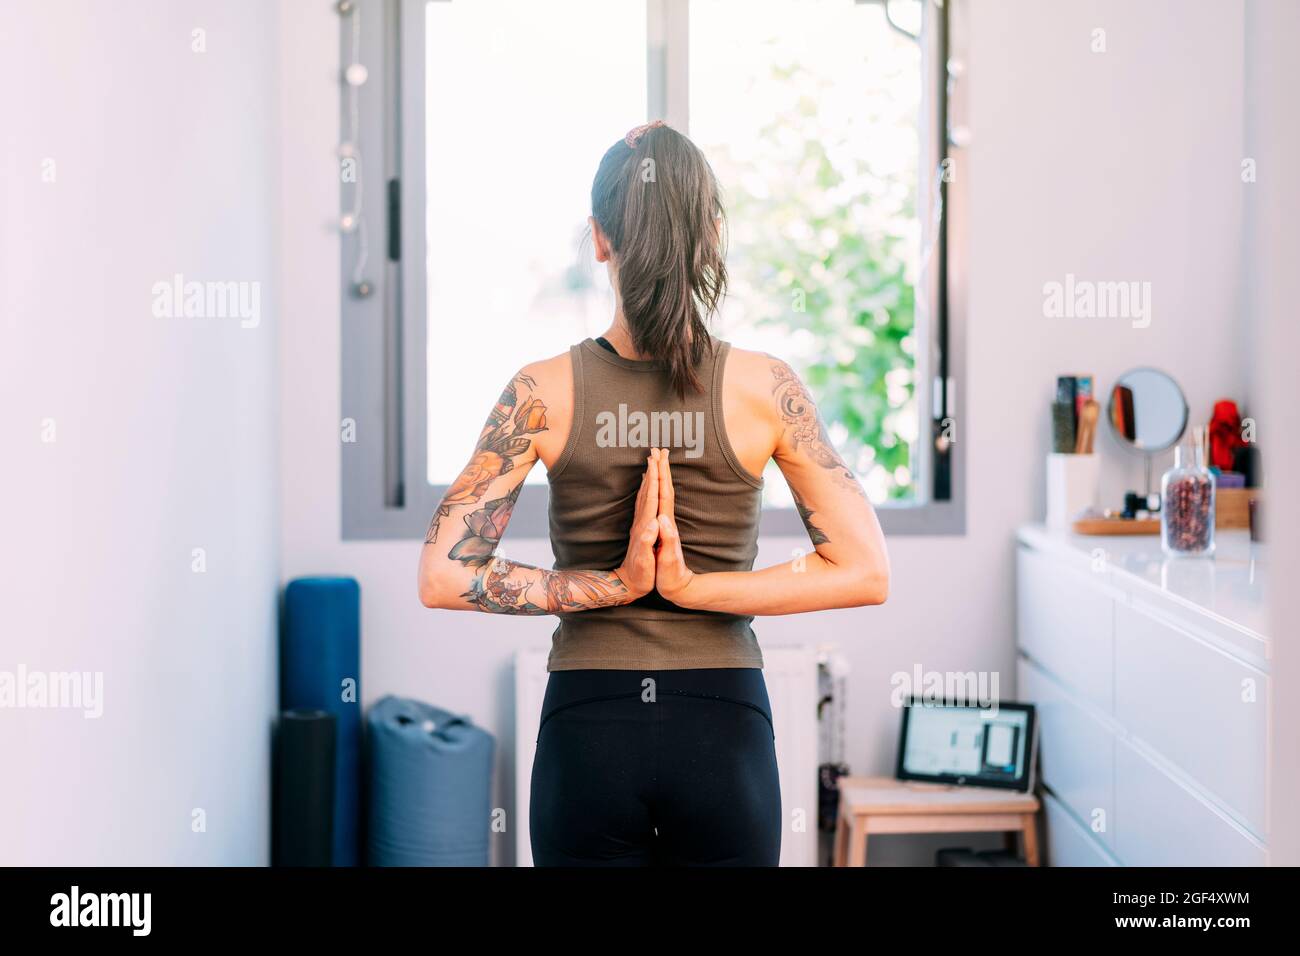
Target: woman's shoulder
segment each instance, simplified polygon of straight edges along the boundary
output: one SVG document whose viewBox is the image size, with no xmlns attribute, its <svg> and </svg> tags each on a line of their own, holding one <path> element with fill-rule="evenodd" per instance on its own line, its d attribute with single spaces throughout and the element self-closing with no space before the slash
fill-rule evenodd
<svg viewBox="0 0 1300 956">
<path fill-rule="evenodd" d="M 517 371 L 511 385 L 517 395 L 525 395 L 532 414 L 540 425 L 532 439 L 538 455 L 549 469 L 562 452 L 570 429 L 573 412 L 573 372 L 569 352 L 527 363 Z"/>
<path fill-rule="evenodd" d="M 518 375 L 527 377 L 542 387 L 560 387 L 572 384 L 572 360 L 569 351 L 528 363 L 521 367 Z"/>
<path fill-rule="evenodd" d="M 526 389 L 531 399 L 538 401 L 546 409 L 552 421 L 558 423 L 567 420 L 572 411 L 573 403 L 573 369 L 570 354 L 566 352 L 528 363 L 522 366 L 516 374 L 514 382 Z"/>
<path fill-rule="evenodd" d="M 771 397 L 787 381 L 797 377 L 790 365 L 781 358 L 765 352 L 730 346 L 724 383 L 727 390 L 741 393 L 770 401 Z"/>
<path fill-rule="evenodd" d="M 774 420 L 776 416 L 776 400 L 783 386 L 794 374 L 788 363 L 778 357 L 765 352 L 730 346 L 723 381 L 724 398 L 731 409 L 744 409 L 749 415 L 761 420 Z"/>
<path fill-rule="evenodd" d="M 729 351 L 728 364 L 747 374 L 761 374 L 770 379 L 772 375 L 772 369 L 777 367 L 788 368 L 788 364 L 781 359 L 769 353 L 755 350 L 740 348 L 734 345 L 729 345 Z"/>
</svg>

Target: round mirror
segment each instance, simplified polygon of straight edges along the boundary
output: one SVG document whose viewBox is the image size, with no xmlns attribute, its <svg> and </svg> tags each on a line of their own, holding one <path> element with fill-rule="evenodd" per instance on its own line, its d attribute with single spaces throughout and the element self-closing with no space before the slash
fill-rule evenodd
<svg viewBox="0 0 1300 956">
<path fill-rule="evenodd" d="M 1111 389 L 1108 416 L 1113 433 L 1123 443 L 1143 452 L 1157 452 L 1173 446 L 1183 434 L 1188 420 L 1188 407 L 1180 386 L 1165 372 L 1151 368 L 1137 368 L 1124 373 Z"/>
</svg>

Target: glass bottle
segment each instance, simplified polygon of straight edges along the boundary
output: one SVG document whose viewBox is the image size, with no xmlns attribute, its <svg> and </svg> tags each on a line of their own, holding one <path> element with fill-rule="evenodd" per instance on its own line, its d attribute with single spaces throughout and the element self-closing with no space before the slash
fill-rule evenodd
<svg viewBox="0 0 1300 956">
<path fill-rule="evenodd" d="M 1215 501 L 1216 479 L 1207 467 L 1201 428 L 1196 428 L 1191 442 L 1183 442 L 1175 450 L 1175 465 L 1162 476 L 1161 530 L 1163 551 L 1169 556 L 1184 557 L 1211 556 L 1215 547 Z"/>
</svg>

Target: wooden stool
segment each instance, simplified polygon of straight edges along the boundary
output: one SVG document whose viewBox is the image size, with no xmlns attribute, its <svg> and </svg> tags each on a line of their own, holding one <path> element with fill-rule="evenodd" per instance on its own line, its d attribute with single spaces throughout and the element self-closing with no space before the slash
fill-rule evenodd
<svg viewBox="0 0 1300 956">
<path fill-rule="evenodd" d="M 834 848 L 834 866 L 866 866 L 867 838 L 871 834 L 938 833 L 1004 831 L 1013 842 L 1017 832 L 1022 836 L 1026 864 L 1038 867 L 1039 858 L 1036 822 L 1039 802 L 1035 795 L 1016 791 L 904 781 L 882 777 L 844 777 L 839 779 L 840 801 Z"/>
</svg>

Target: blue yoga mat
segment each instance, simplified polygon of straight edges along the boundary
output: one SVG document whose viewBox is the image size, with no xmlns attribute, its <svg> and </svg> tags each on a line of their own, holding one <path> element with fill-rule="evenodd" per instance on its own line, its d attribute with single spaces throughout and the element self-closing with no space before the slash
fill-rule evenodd
<svg viewBox="0 0 1300 956">
<path fill-rule="evenodd" d="M 333 866 L 356 866 L 360 864 L 361 720 L 359 676 L 360 589 L 355 579 L 340 577 L 309 577 L 292 580 L 285 589 L 280 662 L 281 686 L 280 709 L 319 709 L 336 716 L 335 783 L 333 801 Z"/>
<path fill-rule="evenodd" d="M 468 718 L 417 701 L 389 696 L 373 705 L 366 716 L 369 770 L 368 863 L 374 866 L 488 866 L 491 817 L 491 774 L 495 742 L 493 736 L 470 722 Z"/>
</svg>

